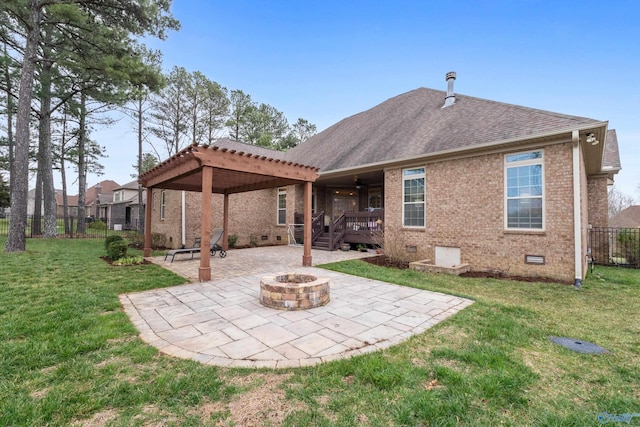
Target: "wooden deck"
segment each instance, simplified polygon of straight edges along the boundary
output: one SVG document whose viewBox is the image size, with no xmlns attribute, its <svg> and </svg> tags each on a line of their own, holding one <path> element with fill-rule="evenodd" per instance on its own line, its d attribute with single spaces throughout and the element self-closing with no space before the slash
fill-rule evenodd
<svg viewBox="0 0 640 427">
<path fill-rule="evenodd" d="M 325 213 L 321 212 L 313 217 L 312 230 L 312 247 L 317 249 L 338 250 L 343 243 L 352 244 L 362 244 L 374 246 L 379 243 L 382 238 L 384 213 L 383 209 L 371 212 L 367 211 L 363 212 L 346 212 L 341 216 L 333 221 L 329 221 L 329 225 L 325 226 Z"/>
</svg>

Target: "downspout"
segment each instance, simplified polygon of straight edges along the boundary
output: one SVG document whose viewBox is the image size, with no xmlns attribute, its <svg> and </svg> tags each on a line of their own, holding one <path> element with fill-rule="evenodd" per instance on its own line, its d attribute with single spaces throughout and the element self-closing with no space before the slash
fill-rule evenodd
<svg viewBox="0 0 640 427">
<path fill-rule="evenodd" d="M 582 245 L 581 222 L 581 211 L 580 188 L 581 183 L 580 176 L 580 148 L 579 131 L 575 130 L 572 133 L 573 174 L 573 193 L 574 227 L 574 264 L 575 278 L 574 285 L 577 289 L 581 289 L 582 283 Z"/>
<path fill-rule="evenodd" d="M 181 193 L 181 241 L 182 247 L 186 247 L 186 204 L 185 200 L 186 200 L 185 192 L 184 189 Z"/>
</svg>

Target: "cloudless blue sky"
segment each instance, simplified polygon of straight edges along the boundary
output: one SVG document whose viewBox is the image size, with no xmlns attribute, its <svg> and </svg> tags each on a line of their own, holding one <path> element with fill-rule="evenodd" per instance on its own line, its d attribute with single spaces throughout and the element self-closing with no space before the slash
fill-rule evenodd
<svg viewBox="0 0 640 427">
<path fill-rule="evenodd" d="M 330 1 L 248 1 L 174 0 L 172 11 L 183 27 L 179 32 L 171 32 L 165 41 L 150 41 L 149 46 L 162 51 L 165 72 L 179 65 L 191 72 L 198 71 L 230 90 L 241 89 L 259 103 L 267 103 L 282 111 L 291 123 L 302 117 L 317 125 L 319 132 L 342 119 L 370 108 L 392 97 L 420 87 L 446 90 L 445 73 L 457 71 L 456 93 L 568 114 L 609 121 L 609 128 L 617 130 L 623 169 L 616 179 L 616 187 L 640 201 L 640 162 L 640 1 L 537 1 L 533 0 L 475 1 Z M 106 174 L 102 177 L 89 176 L 89 186 L 103 179 L 113 179 L 122 185 L 130 180 L 137 152 L 136 136 L 124 118 L 116 127 L 93 134 L 99 143 L 107 146 Z"/>
</svg>

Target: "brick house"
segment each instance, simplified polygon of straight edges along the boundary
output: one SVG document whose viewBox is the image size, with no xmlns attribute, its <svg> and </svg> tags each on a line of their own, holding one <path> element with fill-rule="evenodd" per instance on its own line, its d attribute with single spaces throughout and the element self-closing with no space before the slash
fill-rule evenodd
<svg viewBox="0 0 640 427">
<path fill-rule="evenodd" d="M 588 226 L 607 226 L 607 188 L 620 168 L 616 135 L 606 122 L 454 94 L 455 73 L 447 73 L 448 91 L 420 88 L 392 98 L 368 110 L 342 120 L 286 153 L 277 152 L 222 139 L 215 146 L 318 167 L 319 175 L 313 184 L 313 245 L 335 249 L 342 243 L 371 243 L 373 232 L 384 228 L 385 245 L 401 243 L 409 259 L 431 259 L 436 263 L 469 264 L 472 270 L 493 270 L 508 274 L 551 278 L 579 285 L 586 272 L 587 236 Z M 238 244 L 287 244 L 291 225 L 298 223 L 296 214 L 301 212 L 304 198 L 301 184 L 231 195 L 229 199 L 228 233 L 239 235 Z M 173 247 L 191 243 L 199 233 L 200 196 L 196 193 L 154 189 L 152 199 L 152 231 L 166 234 Z M 212 227 L 221 227 L 221 196 L 213 194 Z"/>
</svg>

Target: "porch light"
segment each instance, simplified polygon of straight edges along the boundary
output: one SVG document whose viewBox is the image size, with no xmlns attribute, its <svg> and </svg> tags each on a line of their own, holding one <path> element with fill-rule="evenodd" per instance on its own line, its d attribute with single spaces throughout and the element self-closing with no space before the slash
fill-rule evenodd
<svg viewBox="0 0 640 427">
<path fill-rule="evenodd" d="M 599 142 L 596 138 L 594 134 L 595 133 L 589 132 L 591 133 L 586 134 L 586 142 L 589 143 L 594 146 L 598 144 Z"/>
</svg>

